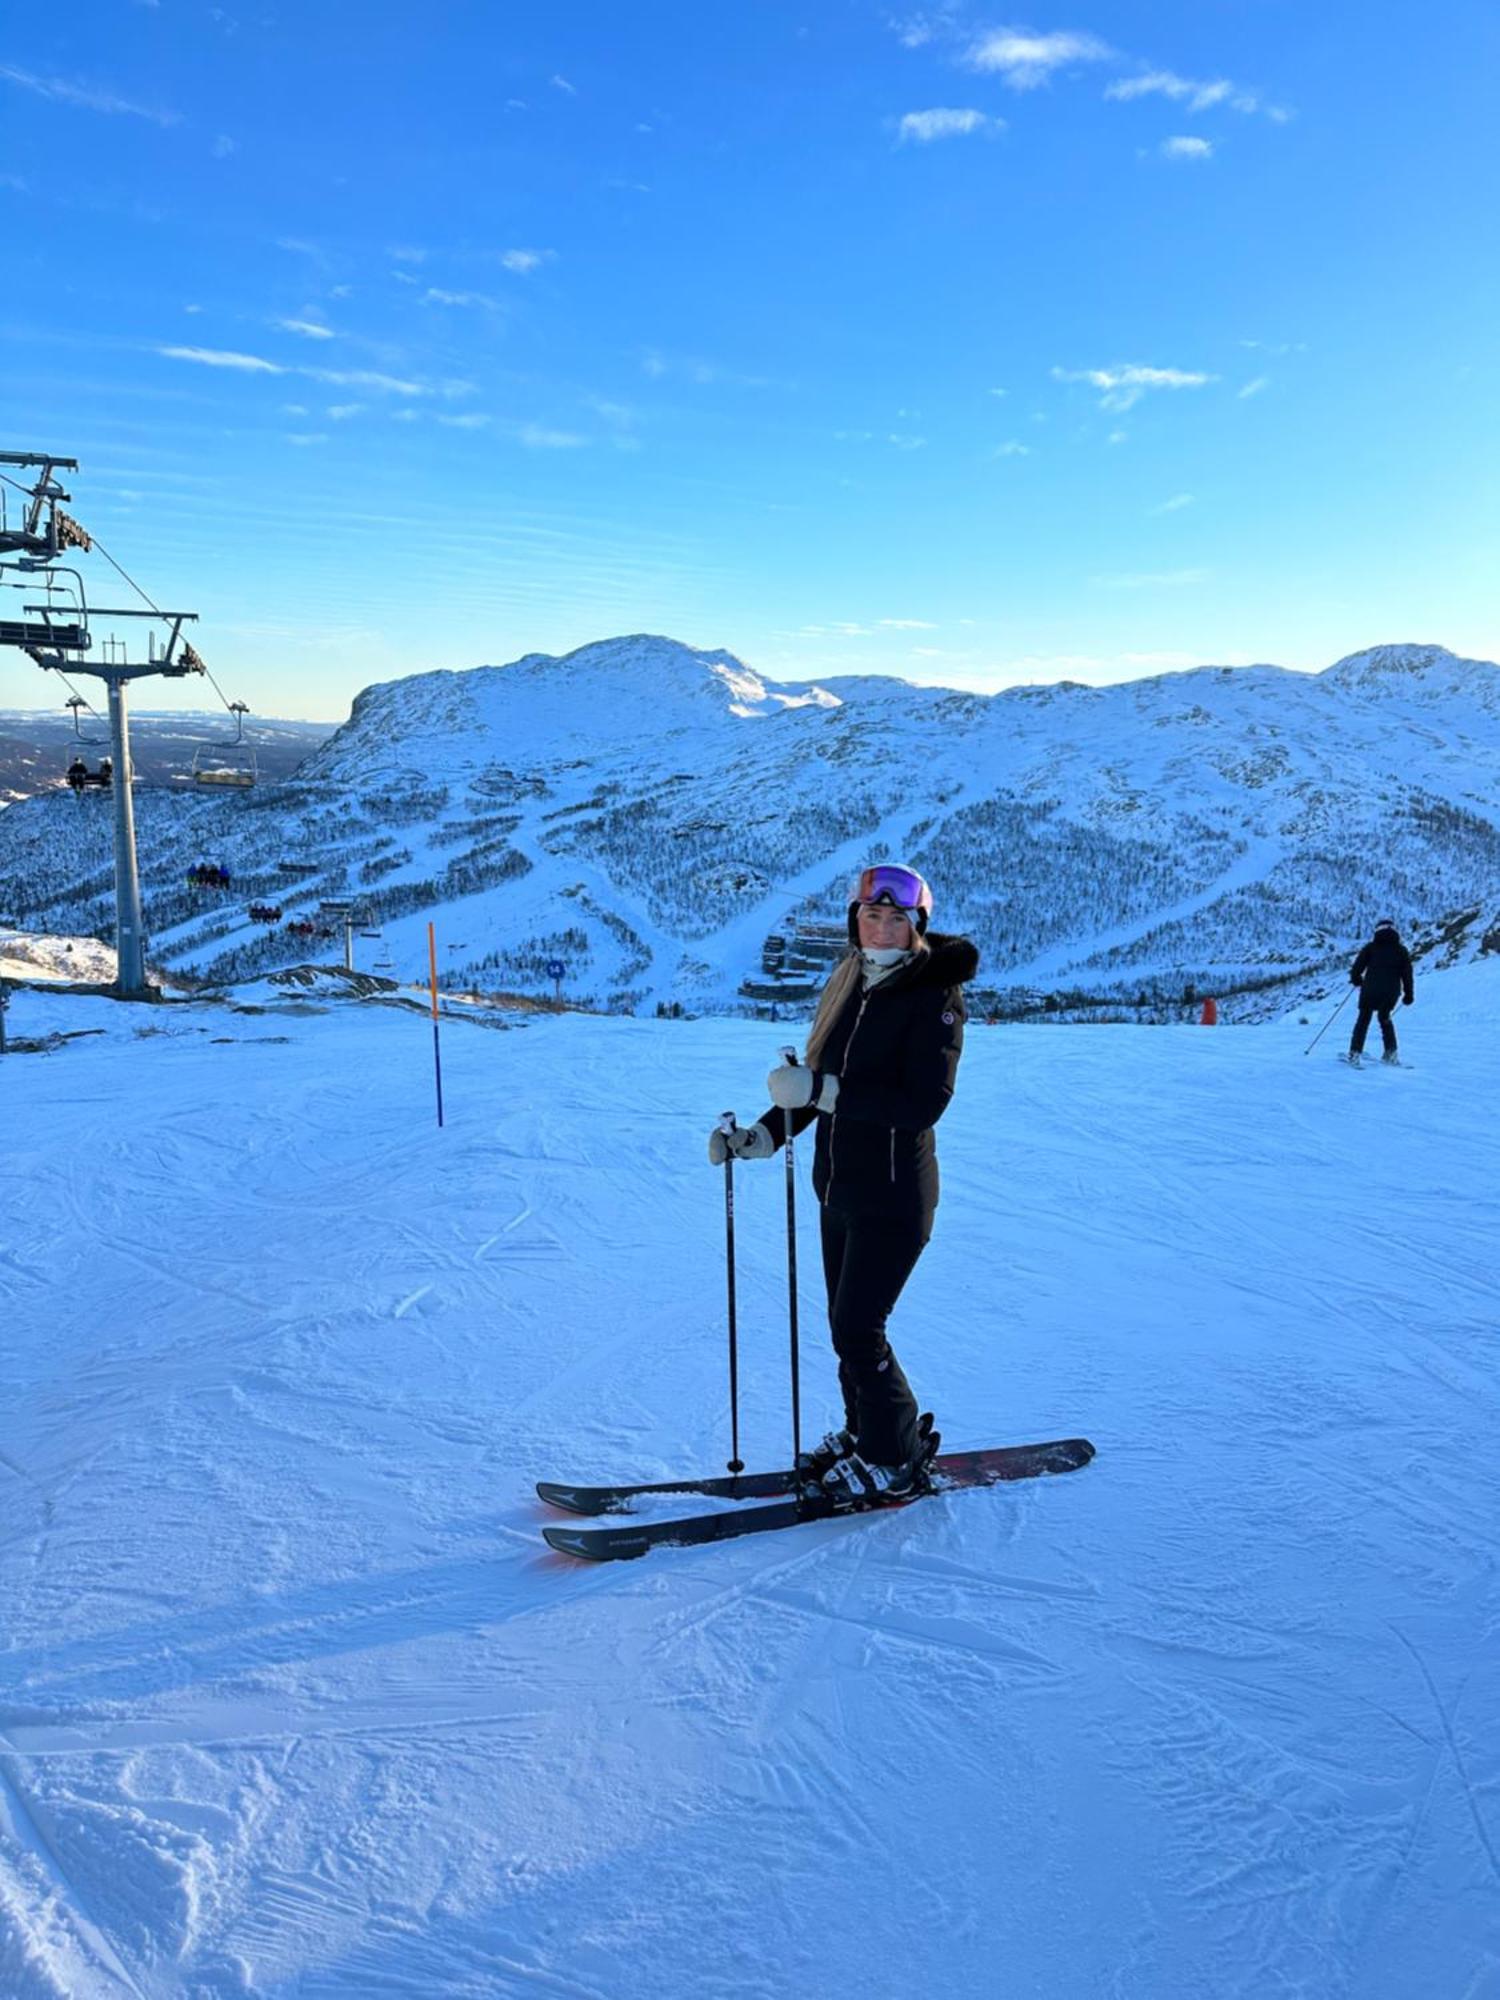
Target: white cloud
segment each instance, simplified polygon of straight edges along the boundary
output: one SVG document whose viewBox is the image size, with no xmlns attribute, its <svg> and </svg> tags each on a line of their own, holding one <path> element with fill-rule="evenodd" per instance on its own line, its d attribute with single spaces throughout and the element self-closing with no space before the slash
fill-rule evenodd
<svg viewBox="0 0 1500 2000">
<path fill-rule="evenodd" d="M 986 73 L 998 73 L 1010 88 L 1020 91 L 1036 88 L 1049 82 L 1054 72 L 1084 63 L 1110 60 L 1113 53 L 1106 43 L 1087 33 L 1062 32 L 1040 35 L 1004 29 L 986 35 L 972 45 L 963 59 L 967 67 Z"/>
<path fill-rule="evenodd" d="M 927 442 L 926 437 L 906 434 L 893 434 L 888 435 L 887 442 L 898 449 L 910 451 L 924 448 Z"/>
<path fill-rule="evenodd" d="M 1004 398 L 1008 393 L 1006 389 L 997 387 L 992 387 L 986 392 L 990 395 L 997 398 Z"/>
<path fill-rule="evenodd" d="M 939 629 L 933 622 L 923 620 L 882 618 L 878 622 L 880 627 L 888 629 L 908 631 L 929 631 Z"/>
<path fill-rule="evenodd" d="M 398 262 L 421 263 L 425 262 L 428 253 L 424 247 L 409 245 L 391 245 L 386 253 Z"/>
<path fill-rule="evenodd" d="M 1203 569 L 1188 569 L 1171 572 L 1097 576 L 1090 579 L 1092 584 L 1099 587 L 1126 589 L 1189 587 L 1205 581 L 1209 572 Z"/>
<path fill-rule="evenodd" d="M 934 39 L 938 31 L 938 25 L 932 18 L 922 15 L 916 15 L 903 20 L 893 20 L 888 23 L 904 47 L 914 49 L 924 46 Z"/>
<path fill-rule="evenodd" d="M 585 399 L 590 407 L 607 422 L 622 427 L 630 427 L 636 420 L 636 412 L 628 405 L 595 396 L 590 396 Z"/>
<path fill-rule="evenodd" d="M 223 159 L 235 153 L 238 149 L 238 143 L 227 135 L 221 134 L 215 138 L 211 148 L 212 156 L 217 159 Z"/>
<path fill-rule="evenodd" d="M 408 397 L 419 397 L 435 393 L 431 386 L 412 382 L 371 371 L 341 371 L 299 368 L 298 372 L 331 386 L 361 388 Z"/>
<path fill-rule="evenodd" d="M 500 310 L 498 302 L 486 295 L 472 292 L 456 292 L 430 286 L 423 295 L 423 302 L 455 307 L 475 307 L 492 310 Z"/>
<path fill-rule="evenodd" d="M 289 416 L 300 417 L 306 417 L 309 413 L 308 408 L 300 404 L 282 404 L 281 413 Z"/>
<path fill-rule="evenodd" d="M 1160 516 L 1176 512 L 1195 504 L 1195 496 L 1190 493 L 1181 493 L 1174 496 L 1150 511 L 1153 516 Z"/>
<path fill-rule="evenodd" d="M 1162 96 L 1174 102 L 1185 103 L 1190 111 L 1199 112 L 1226 105 L 1245 116 L 1262 112 L 1277 122 L 1286 122 L 1290 114 L 1277 107 L 1266 105 L 1258 93 L 1243 88 L 1225 79 L 1205 82 L 1183 77 L 1170 71 L 1154 70 L 1137 76 L 1118 80 L 1108 85 L 1104 94 L 1107 99 L 1126 102 L 1149 96 Z"/>
<path fill-rule="evenodd" d="M 1031 448 L 1015 440 L 1008 440 L 996 447 L 990 456 L 997 458 L 1017 457 L 1031 455 Z"/>
<path fill-rule="evenodd" d="M 1237 393 L 1238 399 L 1245 400 L 1255 396 L 1263 391 L 1268 385 L 1270 377 L 1260 376 L 1253 379 L 1241 388 Z"/>
<path fill-rule="evenodd" d="M 1064 382 L 1086 382 L 1104 392 L 1101 398 L 1101 408 L 1123 412 L 1131 408 L 1149 391 L 1159 389 L 1198 388 L 1218 379 L 1208 374 L 1133 365 L 1125 365 L 1102 369 L 1066 370 L 1056 367 L 1051 370 L 1053 379 Z"/>
<path fill-rule="evenodd" d="M 9 64 L 0 63 L 0 81 L 8 81 L 47 99 L 108 114 L 134 116 L 166 128 L 183 122 L 179 113 L 135 103 L 106 88 L 64 78 L 41 76 Z"/>
<path fill-rule="evenodd" d="M 499 260 L 504 268 L 515 273 L 525 275 L 537 269 L 542 262 L 556 255 L 551 250 L 539 251 L 522 248 L 513 248 L 500 253 Z"/>
<path fill-rule="evenodd" d="M 475 412 L 456 415 L 439 414 L 437 418 L 438 423 L 447 427 L 465 430 L 475 430 L 488 427 L 493 419 L 487 414 Z"/>
<path fill-rule="evenodd" d="M 1120 445 L 1128 441 L 1129 433 L 1118 429 L 1110 433 L 1106 441 L 1109 445 L 1114 446 Z"/>
<path fill-rule="evenodd" d="M 209 350 L 200 348 L 168 346 L 156 349 L 161 356 L 195 363 L 202 365 L 251 373 L 282 375 L 293 371 L 263 358 L 232 351 Z"/>
<path fill-rule="evenodd" d="M 1176 136 L 1163 141 L 1159 150 L 1164 158 L 1175 160 L 1207 160 L 1213 156 L 1214 146 L 1212 142 L 1198 137 Z"/>
<path fill-rule="evenodd" d="M 451 400 L 473 393 L 473 384 L 460 380 L 445 380 L 439 383 L 412 381 L 373 371 L 325 369 L 275 363 L 261 357 L 237 352 L 190 347 L 168 346 L 154 350 L 163 357 L 233 371 L 281 376 L 295 375 L 330 386 L 359 389 L 408 398 L 440 397 Z"/>
<path fill-rule="evenodd" d="M 287 434 L 285 440 L 288 444 L 298 447 L 307 447 L 316 446 L 328 442 L 328 435 L 324 433 L 314 433 L 310 434 Z"/>
<path fill-rule="evenodd" d="M 325 414 L 331 421 L 346 421 L 361 413 L 365 406 L 358 403 L 347 403 L 327 407 Z"/>
<path fill-rule="evenodd" d="M 549 428 L 532 423 L 522 425 L 518 434 L 520 443 L 529 449 L 571 449 L 585 446 L 588 441 L 583 435 Z"/>
<path fill-rule="evenodd" d="M 554 74 L 550 79 L 551 86 L 571 96 L 577 96 L 576 89 L 569 80 L 559 74 Z"/>
<path fill-rule="evenodd" d="M 1004 130 L 1004 120 L 990 118 L 976 109 L 935 108 L 906 114 L 899 120 L 898 137 L 902 143 L 911 140 L 926 144 L 939 139 L 965 135 L 987 129 Z"/>
<path fill-rule="evenodd" d="M 279 329 L 317 340 L 327 340 L 335 337 L 333 331 L 322 323 L 308 319 L 283 318 L 273 322 Z"/>
<path fill-rule="evenodd" d="M 653 379 L 660 380 L 670 377 L 684 379 L 700 386 L 726 385 L 730 387 L 760 389 L 772 386 L 769 378 L 738 373 L 719 363 L 690 356 L 665 355 L 660 350 L 648 350 L 642 357 L 642 370 Z"/>
</svg>

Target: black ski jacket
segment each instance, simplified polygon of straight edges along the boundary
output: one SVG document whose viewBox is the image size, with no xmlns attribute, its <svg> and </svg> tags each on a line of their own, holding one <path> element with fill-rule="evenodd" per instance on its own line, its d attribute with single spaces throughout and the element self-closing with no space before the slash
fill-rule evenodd
<svg viewBox="0 0 1500 2000">
<path fill-rule="evenodd" d="M 1385 1012 L 1395 1007 L 1400 998 L 1409 1003 L 1413 1000 L 1413 967 L 1410 953 L 1395 930 L 1381 930 L 1360 950 L 1351 968 L 1351 983 L 1361 988 L 1361 1004 L 1377 1012 Z"/>
<path fill-rule="evenodd" d="M 973 975 L 979 963 L 976 947 L 965 938 L 933 933 L 928 952 L 872 988 L 855 987 L 825 1043 L 820 1067 L 841 1079 L 835 1109 L 830 1115 L 803 1109 L 791 1114 L 794 1136 L 816 1120 L 813 1184 L 820 1203 L 841 1213 L 917 1221 L 929 1229 L 939 1197 L 938 1165 L 933 1129 L 951 1099 L 962 1049 L 965 1015 L 962 983 Z M 779 1148 L 785 1141 L 785 1114 L 774 1106 L 760 1118 Z"/>
</svg>

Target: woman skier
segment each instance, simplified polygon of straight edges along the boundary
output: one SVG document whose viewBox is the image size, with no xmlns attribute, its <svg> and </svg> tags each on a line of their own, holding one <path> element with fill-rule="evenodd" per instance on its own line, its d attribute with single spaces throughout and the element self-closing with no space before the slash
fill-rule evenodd
<svg viewBox="0 0 1500 2000">
<path fill-rule="evenodd" d="M 845 1409 L 845 1425 L 802 1456 L 802 1467 L 839 1506 L 851 1508 L 905 1497 L 921 1488 L 934 1443 L 919 1427 L 917 1403 L 886 1336 L 887 1319 L 930 1237 L 940 1187 L 933 1129 L 952 1097 L 962 1047 L 965 1013 L 962 986 L 978 968 L 978 953 L 969 939 L 929 932 L 933 896 L 923 876 L 906 866 L 879 864 L 861 871 L 847 911 L 850 945 L 822 993 L 801 1065 L 784 1064 L 767 1078 L 773 1105 L 750 1127 L 710 1135 L 709 1160 L 770 1158 L 785 1142 L 788 1118 L 793 1136 L 816 1122 L 813 1183 L 820 1206 L 821 1243 L 831 1329 Z"/>
</svg>

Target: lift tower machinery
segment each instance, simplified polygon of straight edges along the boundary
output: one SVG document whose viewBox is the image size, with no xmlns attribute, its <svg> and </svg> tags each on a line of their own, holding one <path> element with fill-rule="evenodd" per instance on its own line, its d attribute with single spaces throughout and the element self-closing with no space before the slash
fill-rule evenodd
<svg viewBox="0 0 1500 2000">
<path fill-rule="evenodd" d="M 180 677 L 205 670 L 204 661 L 181 636 L 183 623 L 195 621 L 197 613 L 89 607 L 78 572 L 58 569 L 58 558 L 71 549 L 91 550 L 94 541 L 57 503 L 70 498 L 54 478 L 57 471 L 76 471 L 77 461 L 50 453 L 0 452 L 0 467 L 41 468 L 28 488 L 0 473 L 5 485 L 22 493 L 26 503 L 16 525 L 0 507 L 0 571 L 14 569 L 37 579 L 30 588 L 41 593 L 38 601 L 23 604 L 19 621 L 0 617 L 0 644 L 19 648 L 44 669 L 102 679 L 107 687 L 113 764 L 117 977 L 113 991 L 121 999 L 151 999 L 159 996 L 147 981 L 135 834 L 126 689 L 131 681 L 150 676 Z M 83 657 L 93 646 L 90 619 L 149 618 L 168 627 L 163 645 L 149 632 L 145 661 L 112 657 L 94 664 Z M 106 641 L 105 652 L 128 652 L 128 647 Z"/>
</svg>

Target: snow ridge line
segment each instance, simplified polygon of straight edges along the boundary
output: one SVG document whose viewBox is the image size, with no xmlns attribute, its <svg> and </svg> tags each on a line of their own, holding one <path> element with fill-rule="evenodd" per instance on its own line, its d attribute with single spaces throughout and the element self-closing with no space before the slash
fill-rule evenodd
<svg viewBox="0 0 1500 2000">
<path fill-rule="evenodd" d="M 52 1925 L 39 1912 L 28 1923 L 24 1912 L 19 1913 L 23 1942 L 36 1942 L 44 1928 L 51 1929 L 61 1915 L 69 1920 L 80 1945 L 95 1961 L 88 1969 L 89 1987 L 71 1983 L 56 1990 L 68 2000 L 81 2000 L 86 1990 L 92 2000 L 107 2000 L 103 1987 L 92 1983 L 107 1973 L 113 1988 L 128 1993 L 136 2000 L 150 2000 L 146 1990 L 138 1984 L 72 1885 L 64 1867 L 28 1806 L 9 1759 L 0 1758 L 0 1830 L 14 1846 L 30 1854 L 50 1883 L 52 1896 L 59 1908 L 52 1915 Z M 15 1887 L 8 1892 L 4 1872 L 0 1872 L 0 1907 L 27 1901 L 27 1886 L 18 1871 L 12 1878 Z M 66 1972 L 76 1982 L 82 1967 L 68 1967 Z M 45 1948 L 48 1957 L 55 1957 L 55 1947 Z"/>
</svg>

